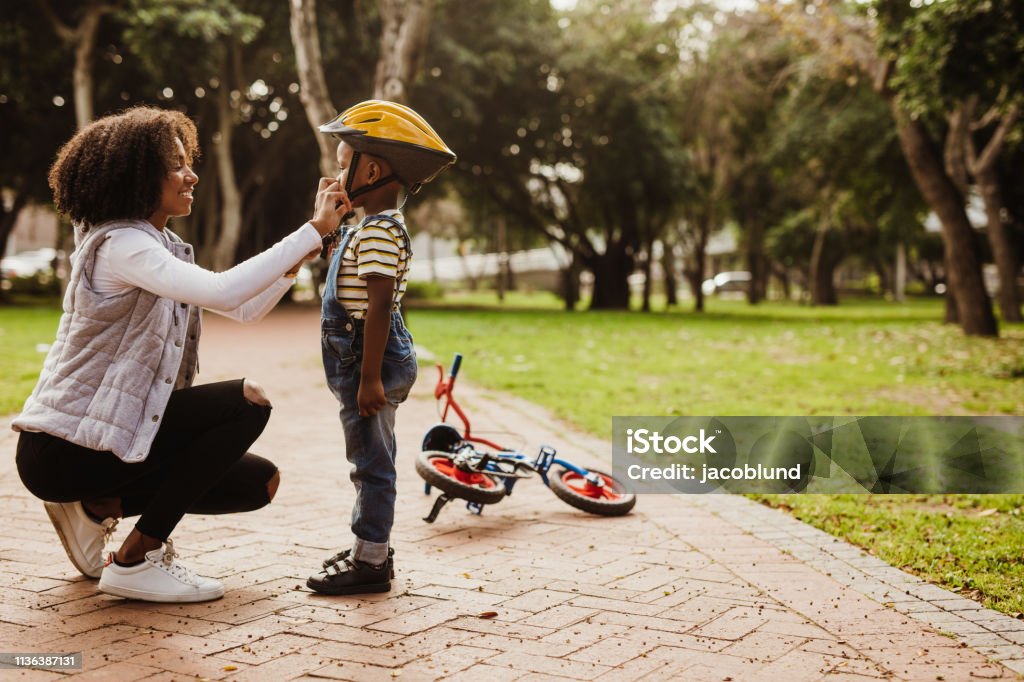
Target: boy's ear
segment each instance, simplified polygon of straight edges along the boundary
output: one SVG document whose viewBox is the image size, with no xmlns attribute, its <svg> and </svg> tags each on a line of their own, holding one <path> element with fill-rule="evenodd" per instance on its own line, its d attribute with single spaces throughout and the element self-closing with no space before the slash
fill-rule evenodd
<svg viewBox="0 0 1024 682">
<path fill-rule="evenodd" d="M 367 169 L 368 181 L 372 183 L 373 182 L 380 178 L 380 166 L 375 160 L 371 160 L 367 165 Z"/>
</svg>

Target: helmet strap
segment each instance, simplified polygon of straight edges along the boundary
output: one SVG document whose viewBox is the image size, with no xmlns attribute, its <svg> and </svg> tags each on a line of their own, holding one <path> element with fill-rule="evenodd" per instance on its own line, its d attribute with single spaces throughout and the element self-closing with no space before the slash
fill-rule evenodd
<svg viewBox="0 0 1024 682">
<path fill-rule="evenodd" d="M 398 181 L 398 177 L 393 174 L 384 177 L 372 183 L 368 184 L 353 191 L 352 186 L 360 158 L 362 154 L 361 152 L 354 150 L 351 164 L 346 179 L 346 183 L 345 190 L 350 200 L 367 193 L 392 182 Z"/>
<path fill-rule="evenodd" d="M 357 150 L 353 150 L 353 154 L 351 164 L 347 176 L 345 190 L 351 199 L 352 193 L 352 186 L 353 182 L 361 155 L 361 153 Z"/>
</svg>

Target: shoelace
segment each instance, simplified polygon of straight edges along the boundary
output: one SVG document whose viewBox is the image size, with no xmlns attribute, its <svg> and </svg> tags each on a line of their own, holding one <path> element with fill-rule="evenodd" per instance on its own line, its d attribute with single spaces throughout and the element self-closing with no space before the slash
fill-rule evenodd
<svg viewBox="0 0 1024 682">
<path fill-rule="evenodd" d="M 113 534 L 117 527 L 119 520 L 116 518 L 107 518 L 102 522 L 104 547 L 111 542 Z"/>
<path fill-rule="evenodd" d="M 161 562 L 166 570 L 172 575 L 186 583 L 198 587 L 198 578 L 194 572 L 176 561 L 178 555 L 174 548 L 173 542 L 169 537 L 165 542 L 164 550 Z"/>
</svg>

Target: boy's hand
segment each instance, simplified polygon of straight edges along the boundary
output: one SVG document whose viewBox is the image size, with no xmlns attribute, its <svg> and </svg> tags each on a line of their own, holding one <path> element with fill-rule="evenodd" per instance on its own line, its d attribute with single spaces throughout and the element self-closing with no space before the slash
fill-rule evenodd
<svg viewBox="0 0 1024 682">
<path fill-rule="evenodd" d="M 387 401 L 382 381 L 379 377 L 368 380 L 365 377 L 360 380 L 357 397 L 360 416 L 366 417 L 375 415 L 386 405 Z"/>
<path fill-rule="evenodd" d="M 314 217 L 309 221 L 322 236 L 326 236 L 338 227 L 344 215 L 352 210 L 352 204 L 347 194 L 336 179 L 324 177 L 320 179 L 314 210 Z"/>
</svg>

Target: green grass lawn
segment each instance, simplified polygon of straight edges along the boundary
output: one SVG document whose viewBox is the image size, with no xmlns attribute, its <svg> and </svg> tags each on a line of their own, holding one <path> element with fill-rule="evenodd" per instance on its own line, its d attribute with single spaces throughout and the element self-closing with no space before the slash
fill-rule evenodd
<svg viewBox="0 0 1024 682">
<path fill-rule="evenodd" d="M 49 345 L 53 342 L 60 314 L 59 303 L 45 301 L 20 301 L 13 305 L 0 306 L 0 415 L 19 411 L 36 382 Z"/>
<path fill-rule="evenodd" d="M 454 351 L 464 353 L 463 377 L 485 387 L 508 391 L 542 405 L 596 435 L 610 438 L 612 415 L 897 415 L 1024 414 L 1024 325 L 1003 325 L 1000 339 L 966 338 L 955 326 L 941 325 L 942 301 L 918 299 L 902 305 L 872 300 L 851 300 L 836 308 L 816 308 L 784 302 L 751 307 L 740 301 L 709 300 L 707 313 L 560 312 L 557 299 L 540 294 L 511 296 L 504 306 L 495 306 L 493 293 L 445 297 L 451 305 L 409 309 L 407 318 L 417 341 L 447 366 Z M 785 508 L 803 520 L 867 549 L 890 563 L 1010 614 L 1024 611 L 1024 495 L 957 496 L 793 495 L 759 497 L 764 502 Z"/>
<path fill-rule="evenodd" d="M 752 308 L 740 301 L 711 301 L 706 314 L 613 312 L 566 313 L 547 307 L 409 309 L 408 321 L 416 340 L 446 364 L 455 351 L 465 354 L 464 376 L 491 388 L 512 391 L 601 436 L 610 437 L 612 415 L 905 415 L 1024 414 L 1024 326 L 1004 326 L 999 340 L 967 338 L 955 327 L 941 324 L 941 301 L 917 301 L 904 305 L 859 301 L 828 309 L 773 303 Z"/>
</svg>

